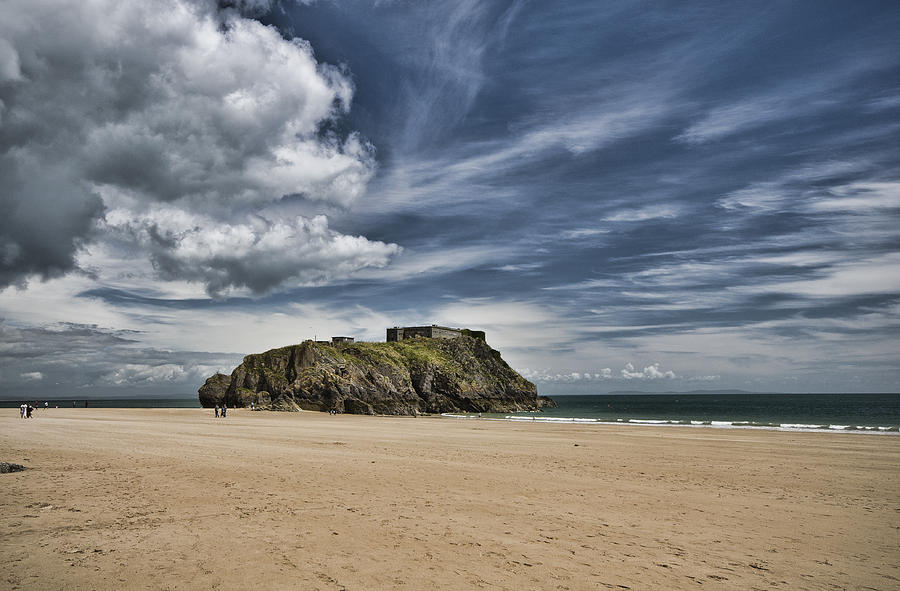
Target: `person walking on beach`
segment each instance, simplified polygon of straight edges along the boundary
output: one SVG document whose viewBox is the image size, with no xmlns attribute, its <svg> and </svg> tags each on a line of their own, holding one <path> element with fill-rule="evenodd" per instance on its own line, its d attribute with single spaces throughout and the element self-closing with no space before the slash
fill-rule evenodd
<svg viewBox="0 0 900 591">
<path fill-rule="evenodd" d="M 24 419 L 25 417 L 26 419 L 26 413 L 27 405 L 23 403 L 23 404 L 20 405 L 20 418 Z"/>
<path fill-rule="evenodd" d="M 34 409 L 34 407 L 32 407 L 29 403 L 26 408 L 26 418 L 32 418 L 32 413 Z"/>
<path fill-rule="evenodd" d="M 219 407 L 217 403 L 215 406 L 215 418 L 218 418 L 219 416 Z"/>
<path fill-rule="evenodd" d="M 225 404 L 222 405 L 221 413 L 221 417 L 224 418 L 226 417 L 227 405 Z"/>
</svg>

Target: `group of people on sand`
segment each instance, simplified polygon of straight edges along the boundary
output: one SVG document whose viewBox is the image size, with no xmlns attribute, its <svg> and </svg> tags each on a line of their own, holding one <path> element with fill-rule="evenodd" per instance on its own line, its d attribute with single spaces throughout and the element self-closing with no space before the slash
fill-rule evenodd
<svg viewBox="0 0 900 591">
<path fill-rule="evenodd" d="M 33 418 L 32 414 L 35 408 L 29 404 L 25 403 L 20 405 L 20 418 L 24 419 L 27 418 Z"/>
<path fill-rule="evenodd" d="M 215 410 L 215 417 L 218 418 L 221 416 L 221 418 L 226 418 L 227 409 L 227 405 L 223 404 L 222 403 L 221 407 L 217 404 L 216 403 Z"/>
</svg>

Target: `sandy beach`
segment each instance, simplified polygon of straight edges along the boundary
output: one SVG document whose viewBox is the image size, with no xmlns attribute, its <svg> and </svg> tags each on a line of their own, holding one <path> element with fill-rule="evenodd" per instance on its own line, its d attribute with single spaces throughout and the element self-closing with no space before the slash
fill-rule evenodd
<svg viewBox="0 0 900 591">
<path fill-rule="evenodd" d="M 0 422 L 0 461 L 25 464 L 27 471 L 0 475 L 0 588 L 11 589 L 634 589 L 900 589 L 900 436 L 709 429 L 515 423 L 439 418 L 402 418 L 231 410 L 223 421 L 200 409 L 39 409 L 32 420 L 19 420 L 17 409 L 4 409 Z"/>
</svg>

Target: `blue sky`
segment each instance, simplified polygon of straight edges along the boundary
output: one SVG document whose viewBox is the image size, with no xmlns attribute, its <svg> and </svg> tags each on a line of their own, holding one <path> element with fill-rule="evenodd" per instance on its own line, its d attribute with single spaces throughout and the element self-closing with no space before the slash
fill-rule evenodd
<svg viewBox="0 0 900 591">
<path fill-rule="evenodd" d="M 900 11 L 894 2 L 701 3 L 468 1 L 437 3 L 348 0 L 304 2 L 165 0 L 163 4 L 11 0 L 0 8 L 0 202 L 0 395 L 192 395 L 209 373 L 231 370 L 244 355 L 318 336 L 347 335 L 382 341 L 387 326 L 436 323 L 485 330 L 493 346 L 545 394 L 740 388 L 755 391 L 897 391 L 900 371 Z"/>
</svg>

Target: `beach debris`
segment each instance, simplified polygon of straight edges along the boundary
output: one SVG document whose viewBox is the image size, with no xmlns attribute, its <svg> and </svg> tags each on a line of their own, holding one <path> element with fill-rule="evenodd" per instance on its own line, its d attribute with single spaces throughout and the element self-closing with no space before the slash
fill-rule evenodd
<svg viewBox="0 0 900 591">
<path fill-rule="evenodd" d="M 52 509 L 53 505 L 43 502 L 35 502 L 37 503 L 32 503 L 25 506 L 27 508 L 36 508 L 44 510 L 47 509 Z"/>
<path fill-rule="evenodd" d="M 8 473 L 22 471 L 26 469 L 26 466 L 14 463 L 0 462 L 0 473 Z"/>
</svg>

